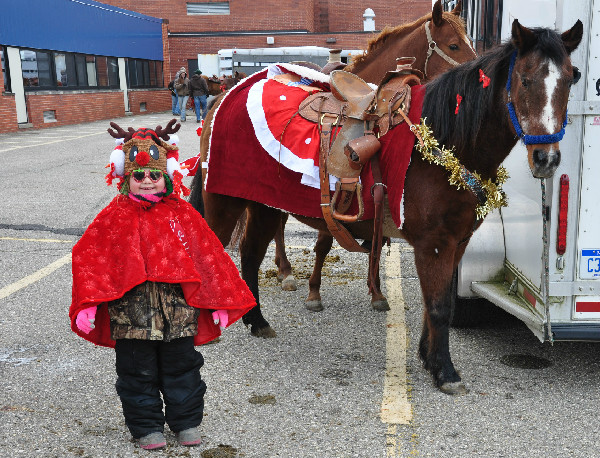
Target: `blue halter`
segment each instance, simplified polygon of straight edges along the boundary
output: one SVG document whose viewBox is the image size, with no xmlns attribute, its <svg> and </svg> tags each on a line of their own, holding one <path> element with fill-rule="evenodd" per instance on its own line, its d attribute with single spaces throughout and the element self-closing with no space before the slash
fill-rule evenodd
<svg viewBox="0 0 600 458">
<path fill-rule="evenodd" d="M 559 142 L 563 137 L 565 133 L 565 129 L 567 122 L 567 115 L 565 118 L 564 122 L 560 131 L 554 134 L 548 135 L 525 135 L 518 121 L 514 106 L 512 102 L 510 93 L 511 87 L 512 74 L 517 55 L 517 51 L 515 50 L 511 57 L 508 75 L 509 75 L 506 87 L 506 89 L 508 96 L 508 101 L 507 105 L 511 121 L 518 137 L 522 140 L 525 145 L 534 144 L 550 144 Z"/>
</svg>

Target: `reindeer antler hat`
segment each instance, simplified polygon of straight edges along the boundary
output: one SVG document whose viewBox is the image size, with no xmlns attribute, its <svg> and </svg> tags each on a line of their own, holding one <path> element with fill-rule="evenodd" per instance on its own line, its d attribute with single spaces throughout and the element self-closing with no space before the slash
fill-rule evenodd
<svg viewBox="0 0 600 458">
<path fill-rule="evenodd" d="M 108 185 L 112 184 L 113 179 L 120 178 L 118 186 L 120 190 L 127 176 L 134 170 L 142 168 L 149 168 L 163 171 L 168 177 L 173 189 L 177 195 L 183 189 L 184 195 L 190 192 L 181 185 L 182 174 L 179 162 L 178 136 L 174 135 L 182 126 L 173 118 L 164 129 L 159 125 L 154 129 L 142 128 L 135 130 L 131 127 L 126 131 L 113 122 L 109 123 L 112 128 L 107 129 L 108 133 L 115 138 L 118 144 L 111 154 L 109 167 L 112 169 L 106 177 Z"/>
</svg>

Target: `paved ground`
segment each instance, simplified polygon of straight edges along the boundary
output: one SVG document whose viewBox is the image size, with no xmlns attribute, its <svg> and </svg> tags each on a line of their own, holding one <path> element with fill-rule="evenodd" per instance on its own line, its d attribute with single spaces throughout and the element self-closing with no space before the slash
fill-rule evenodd
<svg viewBox="0 0 600 458">
<path fill-rule="evenodd" d="M 104 185 L 105 165 L 115 142 L 106 132 L 107 120 L 89 124 L 0 135 L 0 158 L 6 168 L 4 195 L 0 209 L 0 457 L 97 457 L 180 456 L 211 458 L 290 458 L 503 457 L 591 457 L 600 449 L 597 407 L 600 402 L 600 366 L 597 343 L 560 343 L 544 346 L 519 322 L 497 311 L 490 311 L 487 324 L 474 329 L 451 329 L 451 353 L 471 392 L 455 399 L 438 392 L 415 355 L 421 324 L 421 299 L 410 247 L 396 240 L 389 255 L 383 257 L 384 288 L 393 310 L 382 314 L 371 310 L 365 285 L 367 256 L 348 253 L 336 246 L 328 258 L 322 291 L 325 310 L 317 314 L 303 308 L 316 233 L 290 219 L 286 234 L 289 254 L 300 284 L 297 292 L 282 292 L 275 277 L 272 246 L 262 266 L 261 299 L 265 315 L 279 335 L 273 340 L 254 339 L 240 322 L 229 328 L 219 342 L 200 348 L 207 362 L 201 372 L 208 385 L 202 446 L 191 449 L 178 446 L 172 433 L 167 433 L 168 447 L 160 452 L 145 452 L 131 442 L 115 391 L 114 355 L 111 349 L 97 348 L 71 333 L 67 316 L 71 289 L 70 247 L 101 208 L 115 195 L 115 189 Z M 187 121 L 180 132 L 182 160 L 198 153 L 197 123 Z M 151 127 L 168 122 L 170 113 L 116 119 L 122 127 Z M 517 354 L 526 362 L 547 362 L 547 366 L 510 365 Z"/>
</svg>

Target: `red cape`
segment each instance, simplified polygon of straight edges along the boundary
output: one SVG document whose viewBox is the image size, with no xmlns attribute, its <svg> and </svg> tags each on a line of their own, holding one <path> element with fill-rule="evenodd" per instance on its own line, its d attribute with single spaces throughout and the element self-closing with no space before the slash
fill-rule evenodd
<svg viewBox="0 0 600 458">
<path fill-rule="evenodd" d="M 88 334 L 81 332 L 75 323 L 78 312 L 93 305 L 99 306 L 121 297 L 132 288 L 146 281 L 181 283 L 186 301 L 190 306 L 202 309 L 198 321 L 198 333 L 195 338 L 195 344 L 200 345 L 218 337 L 221 332 L 219 326 L 214 324 L 210 311 L 219 309 L 227 310 L 230 324 L 238 320 L 255 305 L 255 299 L 240 276 L 237 268 L 215 235 L 198 212 L 188 203 L 177 197 L 169 197 L 149 208 L 145 208 L 128 197 L 119 195 L 97 216 L 74 247 L 72 253 L 72 267 L 73 277 L 72 302 L 69 312 L 72 330 L 85 339 L 102 346 L 114 347 L 115 343 L 110 336 L 109 317 L 106 304 L 98 308 L 94 330 Z"/>
</svg>

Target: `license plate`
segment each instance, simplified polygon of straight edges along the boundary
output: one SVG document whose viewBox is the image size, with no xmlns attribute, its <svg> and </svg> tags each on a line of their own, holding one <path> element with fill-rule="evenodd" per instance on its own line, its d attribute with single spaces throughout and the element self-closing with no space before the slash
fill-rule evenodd
<svg viewBox="0 0 600 458">
<path fill-rule="evenodd" d="M 600 249 L 582 249 L 581 252 L 580 270 L 579 275 L 581 279 L 585 279 L 600 278 Z"/>
</svg>

